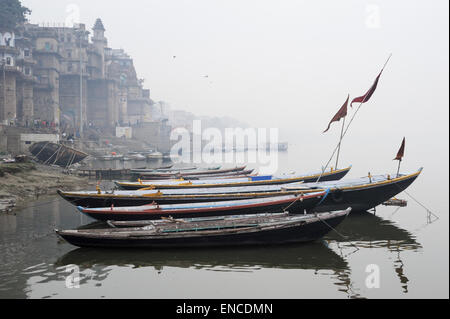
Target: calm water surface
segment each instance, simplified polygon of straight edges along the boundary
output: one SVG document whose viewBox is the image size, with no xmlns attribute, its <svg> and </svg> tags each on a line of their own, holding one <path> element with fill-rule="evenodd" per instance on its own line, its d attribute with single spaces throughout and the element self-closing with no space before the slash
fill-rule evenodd
<svg viewBox="0 0 450 319">
<path fill-rule="evenodd" d="M 80 249 L 62 241 L 53 232 L 54 228 L 73 228 L 92 223 L 92 219 L 79 214 L 73 206 L 58 197 L 47 198 L 33 203 L 15 215 L 0 215 L 0 298 L 355 298 L 448 298 L 448 180 L 443 181 L 437 166 L 425 166 L 424 172 L 407 191 L 441 218 L 428 225 L 426 211 L 403 193 L 398 197 L 409 201 L 405 208 L 379 206 L 376 212 L 352 213 L 336 230 L 340 233 L 331 232 L 321 241 L 309 244 L 290 245 L 286 246 L 210 249 L 135 250 L 129 249 L 114 250 Z M 319 169 L 312 163 L 302 163 L 303 170 L 294 159 L 297 151 L 294 145 L 289 152 L 280 154 L 280 171 L 294 170 L 305 172 Z M 379 270 L 379 288 L 372 288 L 365 283 L 375 267 Z M 358 169 L 355 164 L 349 177 L 363 176 L 367 171 L 365 167 Z M 70 280 L 77 273 L 80 279 L 78 288 L 73 286 Z M 438 180 L 445 184 L 437 191 L 432 187 Z M 390 167 L 375 173 L 393 172 Z M 146 162 L 125 165 L 146 166 Z"/>
</svg>

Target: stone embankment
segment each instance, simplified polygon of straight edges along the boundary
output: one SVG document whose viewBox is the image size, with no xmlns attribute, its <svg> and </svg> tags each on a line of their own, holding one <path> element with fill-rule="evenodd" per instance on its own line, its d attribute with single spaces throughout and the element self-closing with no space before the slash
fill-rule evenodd
<svg viewBox="0 0 450 319">
<path fill-rule="evenodd" d="M 61 168 L 32 163 L 0 163 L 0 212 L 9 212 L 17 208 L 25 207 L 32 201 L 37 199 L 42 196 L 55 195 L 58 189 L 78 189 L 87 188 L 89 184 L 95 183 L 95 181 L 90 181 L 86 178 L 68 174 Z"/>
</svg>

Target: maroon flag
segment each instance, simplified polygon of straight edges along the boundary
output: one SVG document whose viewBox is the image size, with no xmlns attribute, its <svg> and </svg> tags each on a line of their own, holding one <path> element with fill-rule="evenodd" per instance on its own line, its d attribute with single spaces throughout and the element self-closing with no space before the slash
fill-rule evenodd
<svg viewBox="0 0 450 319">
<path fill-rule="evenodd" d="M 394 159 L 394 160 L 398 160 L 401 161 L 404 155 L 405 145 L 405 139 L 404 137 L 400 148 L 395 158 Z"/>
<path fill-rule="evenodd" d="M 342 118 L 344 118 L 347 114 L 347 108 L 349 100 L 349 96 L 348 96 L 346 101 L 335 115 L 331 120 L 328 125 L 327 129 L 322 133 L 324 133 L 329 130 L 330 126 L 332 122 L 338 121 Z"/>
<path fill-rule="evenodd" d="M 383 71 L 383 68 L 377 77 L 375 81 L 371 88 L 367 91 L 365 95 L 358 97 L 352 100 L 351 105 L 352 107 L 353 103 L 359 103 L 357 102 L 363 103 L 367 102 L 373 94 L 377 87 L 379 79 Z"/>
</svg>

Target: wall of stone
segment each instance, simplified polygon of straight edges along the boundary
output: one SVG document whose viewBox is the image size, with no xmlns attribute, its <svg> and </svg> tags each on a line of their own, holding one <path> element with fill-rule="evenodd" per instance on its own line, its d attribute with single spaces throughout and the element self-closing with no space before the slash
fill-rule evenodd
<svg viewBox="0 0 450 319">
<path fill-rule="evenodd" d="M 7 151 L 7 139 L 6 128 L 4 125 L 0 124 L 0 152 L 2 152 L 2 153 Z"/>
<path fill-rule="evenodd" d="M 117 84 L 113 81 L 109 80 L 97 80 L 88 80 L 87 101 L 88 106 L 87 109 L 87 121 L 95 126 L 100 127 L 106 126 L 107 127 L 114 127 L 119 120 L 119 100 Z"/>
<path fill-rule="evenodd" d="M 1 79 L 0 84 L 0 123 L 9 124 L 9 121 L 16 118 L 16 72 L 13 72 L 0 70 L 0 75 Z M 5 86 L 3 86 L 3 80 L 6 82 Z"/>
</svg>

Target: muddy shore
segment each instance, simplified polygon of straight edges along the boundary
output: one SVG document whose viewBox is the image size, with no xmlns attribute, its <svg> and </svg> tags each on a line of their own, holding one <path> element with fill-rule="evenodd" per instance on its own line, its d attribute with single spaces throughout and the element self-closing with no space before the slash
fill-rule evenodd
<svg viewBox="0 0 450 319">
<path fill-rule="evenodd" d="M 95 181 L 86 178 L 68 174 L 61 168 L 49 166 L 33 163 L 13 163 L 9 164 L 0 164 L 0 213 L 10 212 L 14 212 L 15 209 L 24 207 L 30 204 L 31 201 L 47 196 L 56 195 L 58 189 L 72 189 L 77 190 L 85 188 L 95 184 Z"/>
</svg>

